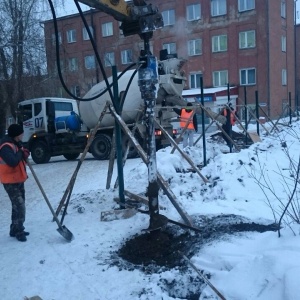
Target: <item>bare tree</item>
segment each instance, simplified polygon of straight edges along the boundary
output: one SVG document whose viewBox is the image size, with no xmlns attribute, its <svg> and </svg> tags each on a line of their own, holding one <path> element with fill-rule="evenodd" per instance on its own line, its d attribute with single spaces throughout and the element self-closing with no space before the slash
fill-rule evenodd
<svg viewBox="0 0 300 300">
<path fill-rule="evenodd" d="M 288 176 L 277 164 L 277 170 L 271 171 L 277 176 L 276 181 L 274 178 L 270 179 L 270 171 L 266 169 L 266 166 L 259 154 L 259 151 L 256 147 L 256 155 L 250 159 L 256 162 L 256 165 L 250 162 L 250 170 L 246 169 L 248 173 L 254 180 L 260 188 L 265 196 L 267 205 L 269 206 L 272 211 L 274 217 L 274 221 L 278 224 L 278 237 L 282 236 L 280 230 L 283 223 L 292 230 L 291 224 L 294 223 L 300 224 L 300 195 L 299 191 L 300 175 L 300 156 L 294 157 L 293 158 L 289 150 L 289 146 L 284 137 L 278 135 L 277 138 L 279 140 L 289 166 L 289 168 L 284 170 L 289 172 Z M 300 138 L 297 131 L 289 127 L 285 134 L 291 136 L 299 144 Z M 279 188 L 284 191 L 285 197 L 282 198 L 282 194 L 277 192 L 278 187 Z"/>
<path fill-rule="evenodd" d="M 41 20 L 45 19 L 45 11 L 49 12 L 49 5 L 47 0 L 0 0 L 0 101 L 0 136 L 4 135 L 6 123 L 6 113 L 8 112 L 14 117 L 18 101 L 24 100 L 29 91 L 38 91 L 41 86 L 39 83 L 43 80 L 42 75 L 46 73 L 46 64 L 43 29 L 41 25 Z M 63 1 L 56 0 L 53 4 L 64 6 Z M 48 12 L 47 17 L 51 18 Z"/>
</svg>

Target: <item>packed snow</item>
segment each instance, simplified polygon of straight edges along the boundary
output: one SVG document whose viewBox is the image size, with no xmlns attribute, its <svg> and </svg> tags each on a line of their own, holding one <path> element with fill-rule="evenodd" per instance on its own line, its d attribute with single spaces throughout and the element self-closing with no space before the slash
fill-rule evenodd
<svg viewBox="0 0 300 300">
<path fill-rule="evenodd" d="M 57 231 L 58 226 L 52 219 L 52 215 L 29 169 L 29 178 L 25 183 L 27 213 L 25 227 L 30 233 L 26 242 L 20 242 L 9 236 L 11 203 L 1 184 L 0 191 L 1 206 L 0 215 L 0 300 L 17 300 L 38 296 L 44 300 L 72 299 L 76 300 L 137 299 L 145 300 L 170 299 L 220 299 L 210 285 L 204 282 L 183 258 L 181 264 L 186 266 L 185 272 L 180 268 L 157 268 L 150 272 L 121 260 L 116 254 L 126 241 L 137 235 L 143 234 L 150 224 L 148 214 L 137 213 L 128 219 L 122 218 L 110 221 L 100 221 L 100 213 L 120 208 L 114 199 L 119 197 L 119 188 L 113 188 L 117 175 L 117 168 L 115 163 L 110 189 L 106 189 L 108 161 L 98 161 L 87 155 L 78 173 L 63 224 L 74 234 L 74 241 L 67 242 Z M 229 153 L 224 141 L 219 143 L 208 137 L 206 142 L 208 164 L 199 171 L 210 180 L 206 185 L 177 150 L 171 155 L 171 147 L 159 150 L 157 154 L 158 171 L 168 183 L 180 206 L 192 219 L 200 216 L 211 218 L 217 216 L 235 215 L 238 219 L 265 225 L 278 223 L 282 210 L 296 186 L 294 197 L 295 215 L 299 217 L 297 174 L 300 144 L 300 122 L 294 119 L 291 125 L 285 124 L 277 125 L 279 130 L 272 128 L 268 123 L 270 135 L 261 127 L 261 141 L 237 152 Z M 286 217 L 281 224 L 280 237 L 277 231 L 256 232 L 250 231 L 223 234 L 196 247 L 197 251 L 188 259 L 227 300 L 298 300 L 300 295 L 299 274 L 300 265 L 299 256 L 300 251 L 299 224 Z M 36 165 L 30 160 L 34 170 L 52 206 L 56 209 L 79 161 L 68 161 L 61 157 L 55 157 L 47 164 Z M 127 160 L 124 169 L 125 189 L 136 194 L 145 195 L 148 183 L 147 168 L 140 158 Z M 166 195 L 160 189 L 159 196 L 160 213 L 173 220 L 183 222 L 179 214 Z M 183 149 L 196 165 L 203 165 L 203 147 L 201 139 L 196 146 Z M 169 223 L 165 226 L 180 231 L 189 231 L 192 237 L 200 234 Z"/>
</svg>

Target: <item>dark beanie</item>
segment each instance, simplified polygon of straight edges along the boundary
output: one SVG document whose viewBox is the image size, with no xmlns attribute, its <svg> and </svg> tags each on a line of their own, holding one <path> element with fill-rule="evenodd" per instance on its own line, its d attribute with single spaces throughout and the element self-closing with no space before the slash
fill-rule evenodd
<svg viewBox="0 0 300 300">
<path fill-rule="evenodd" d="M 8 131 L 8 136 L 13 138 L 18 136 L 21 135 L 24 131 L 22 126 L 17 124 L 13 124 L 9 126 Z"/>
</svg>

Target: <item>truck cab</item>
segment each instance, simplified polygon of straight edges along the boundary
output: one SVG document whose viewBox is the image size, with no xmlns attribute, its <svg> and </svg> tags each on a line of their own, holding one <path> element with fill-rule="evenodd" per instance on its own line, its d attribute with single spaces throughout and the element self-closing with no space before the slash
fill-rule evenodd
<svg viewBox="0 0 300 300">
<path fill-rule="evenodd" d="M 32 158 L 36 163 L 47 163 L 52 156 L 62 155 L 66 158 L 71 160 L 76 159 L 83 150 L 86 144 L 87 138 L 87 130 L 81 122 L 78 112 L 78 106 L 75 100 L 64 98 L 38 98 L 27 100 L 20 102 L 18 106 L 17 117 L 18 123 L 23 125 L 24 132 L 23 141 L 25 146 L 30 150 Z"/>
</svg>

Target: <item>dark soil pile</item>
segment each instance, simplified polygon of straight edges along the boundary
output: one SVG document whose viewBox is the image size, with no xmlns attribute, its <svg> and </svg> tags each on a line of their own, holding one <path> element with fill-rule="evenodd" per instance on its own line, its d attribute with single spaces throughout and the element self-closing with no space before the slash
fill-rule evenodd
<svg viewBox="0 0 300 300">
<path fill-rule="evenodd" d="M 191 230 L 184 229 L 177 225 L 173 225 L 169 223 L 162 229 L 137 235 L 126 241 L 123 246 L 119 250 L 117 255 L 113 254 L 114 261 L 111 265 L 124 269 L 130 270 L 137 269 L 150 275 L 155 273 L 160 278 L 157 284 L 164 291 L 168 294 L 170 298 L 178 299 L 195 300 L 200 298 L 202 291 L 206 285 L 203 279 L 195 271 L 191 269 L 186 260 L 183 259 L 183 254 L 189 258 L 195 254 L 204 244 L 217 240 L 224 239 L 229 239 L 231 234 L 240 234 L 240 232 L 251 231 L 263 232 L 268 231 L 275 231 L 279 228 L 276 224 L 264 225 L 251 222 L 247 219 L 234 215 L 222 215 L 213 217 L 201 216 L 193 217 L 193 222 L 194 226 L 200 229 L 201 233 Z M 171 280 L 165 278 L 163 273 L 171 269 L 178 270 L 176 277 Z M 207 279 L 210 279 L 210 274 L 204 274 L 203 271 L 199 270 Z M 143 290 L 140 295 L 144 295 Z"/>
<path fill-rule="evenodd" d="M 198 233 L 192 230 L 185 230 L 176 225 L 167 225 L 163 229 L 145 233 L 135 236 L 126 242 L 118 252 L 119 257 L 129 262 L 137 267 L 141 266 L 146 267 L 150 265 L 154 268 L 157 267 L 172 268 L 183 265 L 181 252 L 188 257 L 193 256 L 196 251 L 204 244 L 223 237 L 240 232 L 251 231 L 261 232 L 270 231 L 276 231 L 279 227 L 275 224 L 265 225 L 249 222 L 240 216 L 232 215 L 222 215 L 210 218 L 203 216 L 199 216 L 193 219 L 196 228 L 201 229 L 202 233 Z"/>
</svg>

